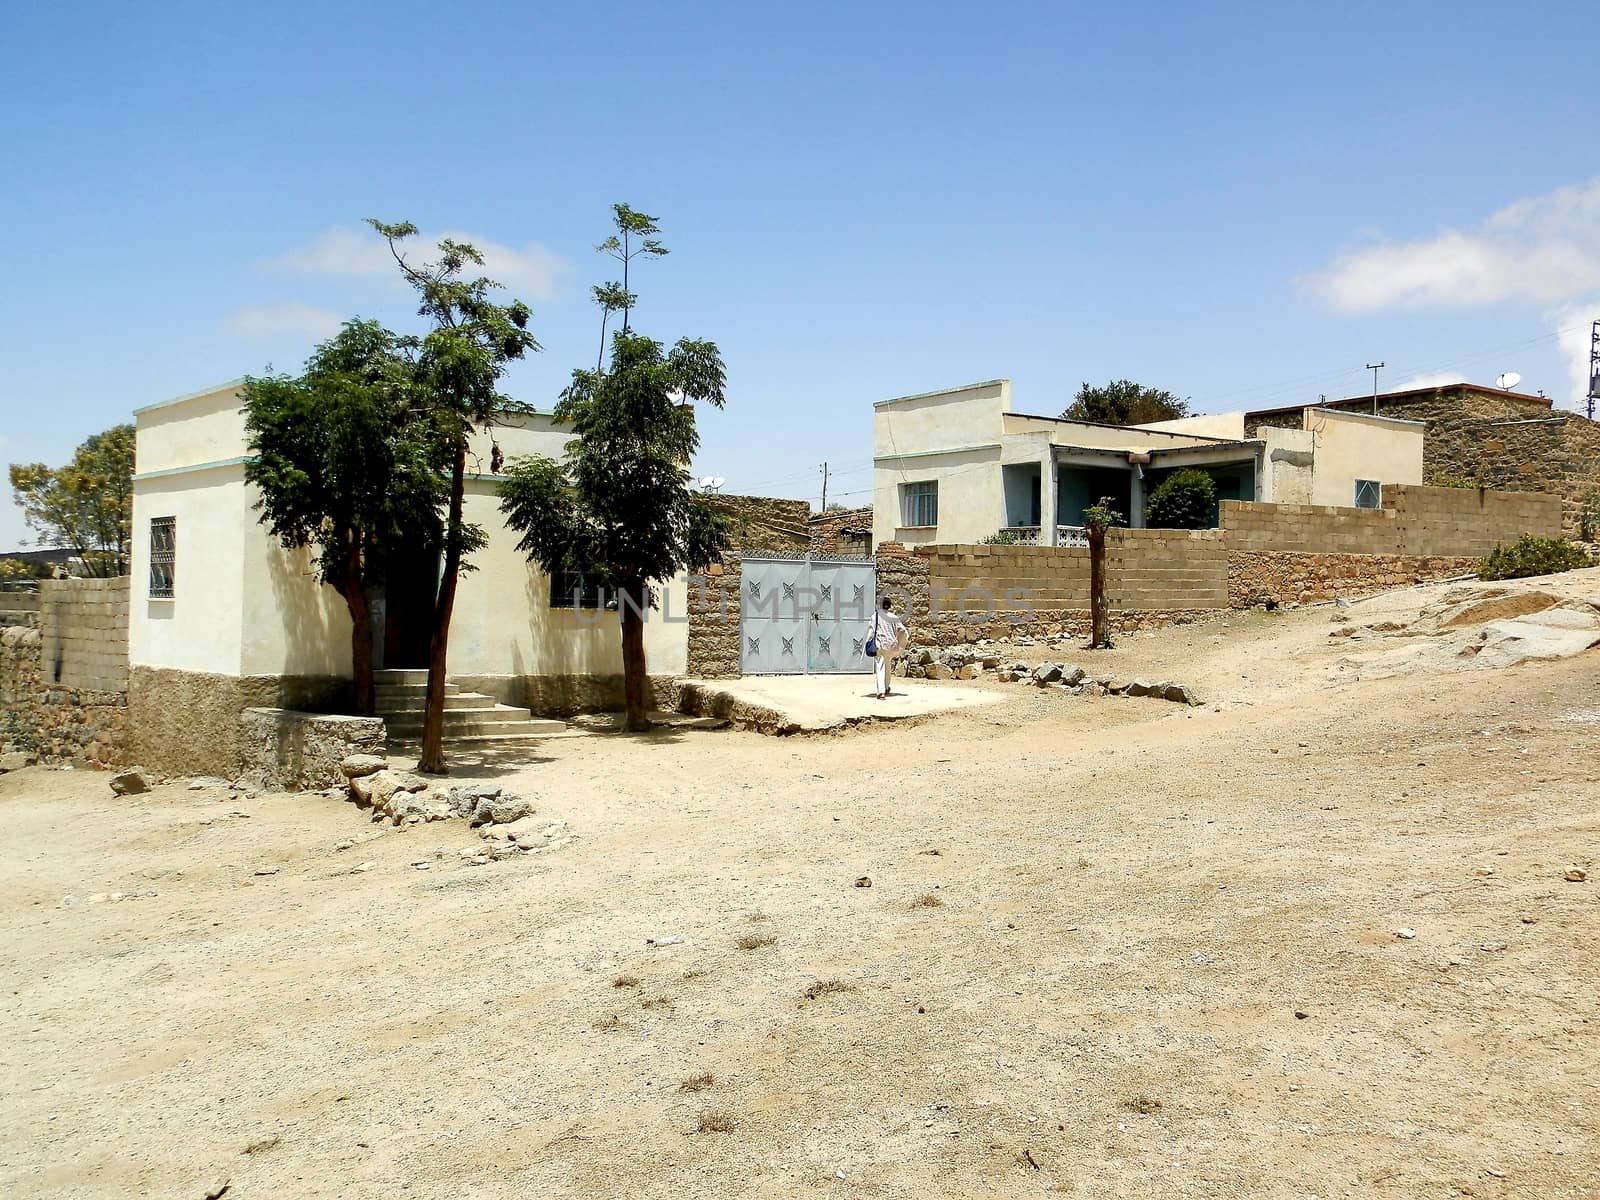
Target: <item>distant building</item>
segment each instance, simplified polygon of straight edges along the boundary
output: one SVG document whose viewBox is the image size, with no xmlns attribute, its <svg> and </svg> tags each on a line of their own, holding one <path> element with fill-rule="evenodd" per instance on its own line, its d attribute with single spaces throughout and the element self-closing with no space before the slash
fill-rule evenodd
<svg viewBox="0 0 1600 1200">
<path fill-rule="evenodd" d="M 1423 464 L 1425 483 L 1472 482 L 1495 490 L 1548 492 L 1563 499 L 1563 527 L 1569 536 L 1578 532 L 1586 508 L 1600 521 L 1600 425 L 1579 413 L 1555 409 L 1546 397 L 1464 383 L 1383 393 L 1375 397 L 1378 414 L 1422 423 L 1425 429 Z M 1255 437 L 1267 428 L 1313 428 L 1331 414 L 1372 413 L 1375 400 L 1370 394 L 1333 401 L 1277 407 L 1246 413 L 1242 436 Z"/>
<path fill-rule="evenodd" d="M 1075 538 L 1085 508 L 1108 496 L 1132 528 L 1143 527 L 1146 496 L 1176 469 L 1196 468 L 1212 476 L 1219 499 L 1379 508 L 1383 485 L 1422 483 L 1424 427 L 1420 422 L 1344 411 L 1319 412 L 1311 423 L 1287 417 L 1247 432 L 1246 413 L 1219 414 L 1126 427 L 1012 412 L 1010 381 L 1000 380 L 889 400 L 874 405 L 874 543 L 972 543 L 1006 529 L 1020 539 L 1055 545 Z"/>
</svg>

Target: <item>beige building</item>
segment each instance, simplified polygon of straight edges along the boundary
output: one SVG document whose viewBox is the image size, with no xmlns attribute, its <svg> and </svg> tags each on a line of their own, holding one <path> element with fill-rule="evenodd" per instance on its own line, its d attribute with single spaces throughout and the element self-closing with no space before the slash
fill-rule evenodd
<svg viewBox="0 0 1600 1200">
<path fill-rule="evenodd" d="M 148 765 L 159 767 L 170 743 L 208 738 L 233 743 L 239 710 L 254 705 L 336 709 L 347 700 L 351 675 L 349 618 L 343 599 L 316 579 L 308 552 L 287 553 L 258 521 L 255 492 L 243 475 L 248 452 L 238 381 L 137 411 L 129 639 L 129 712 Z M 579 608 L 516 548 L 517 537 L 500 518 L 489 434 L 474 437 L 464 517 L 484 528 L 490 541 L 460 580 L 451 630 L 448 667 L 451 681 L 509 704 L 558 715 L 620 702 L 621 653 L 615 613 Z M 438 556 L 421 547 L 414 576 L 392 581 L 373 597 L 375 663 L 388 669 L 426 667 L 426 597 L 437 578 Z M 662 607 L 644 627 L 651 674 L 681 676 L 687 665 L 686 590 L 682 576 L 662 588 Z M 514 417 L 495 427 L 492 435 L 507 459 L 530 453 L 559 458 L 570 435 L 547 414 Z"/>
<path fill-rule="evenodd" d="M 1421 423 L 1332 410 L 1307 410 L 1303 428 L 1262 428 L 1246 439 L 1244 413 L 1214 414 L 1129 428 L 1013 412 L 1008 379 L 883 401 L 874 406 L 874 543 L 975 543 L 1004 529 L 1049 545 L 1075 539 L 1085 507 L 1109 496 L 1132 528 L 1144 526 L 1145 498 L 1164 478 L 1180 468 L 1201 468 L 1214 479 L 1219 499 L 1379 508 L 1383 485 L 1421 483 L 1424 428 Z"/>
</svg>

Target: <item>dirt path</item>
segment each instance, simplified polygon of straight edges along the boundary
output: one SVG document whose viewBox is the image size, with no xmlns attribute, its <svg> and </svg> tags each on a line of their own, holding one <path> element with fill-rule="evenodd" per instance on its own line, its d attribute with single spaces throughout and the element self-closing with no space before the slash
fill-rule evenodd
<svg viewBox="0 0 1600 1200">
<path fill-rule="evenodd" d="M 710 732 L 551 741 L 542 760 L 502 779 L 580 835 L 566 850 L 477 868 L 459 864 L 473 837 L 456 822 L 389 831 L 333 799 L 192 792 L 179 785 L 116 800 L 101 776 L 34 769 L 1 777 L 0 972 L 0 1195 L 197 1197 L 227 1179 L 229 1197 L 824 1196 L 1594 1196 L 1600 1189 L 1600 1024 L 1593 988 L 1599 882 L 1565 883 L 1564 870 L 1600 866 L 1600 653 L 1504 671 L 1341 685 L 1325 609 L 1172 630 L 1095 660 L 1196 682 L 1218 703 L 1191 710 L 1158 701 L 1070 697 L 1012 685 L 1003 703 L 922 723 L 805 740 Z M 806 999 L 812 984 L 837 980 L 845 989 Z"/>
</svg>

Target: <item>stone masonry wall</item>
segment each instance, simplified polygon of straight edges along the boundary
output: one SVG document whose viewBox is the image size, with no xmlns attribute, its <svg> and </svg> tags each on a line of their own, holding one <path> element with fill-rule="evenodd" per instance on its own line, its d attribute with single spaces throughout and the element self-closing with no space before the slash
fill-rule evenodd
<svg viewBox="0 0 1600 1200">
<path fill-rule="evenodd" d="M 41 663 L 46 680 L 70 688 L 125 692 L 128 678 L 129 576 L 110 578 L 75 578 L 40 581 L 40 626 L 43 636 Z"/>
<path fill-rule="evenodd" d="M 247 708 L 239 716 L 239 774 L 252 785 L 273 790 L 309 790 L 345 784 L 339 763 L 351 753 L 384 754 L 385 730 L 382 718 L 306 713 L 273 708 Z"/>
<path fill-rule="evenodd" d="M 730 516 L 734 523 L 733 545 L 740 550 L 763 549 L 785 551 L 805 551 L 809 544 L 810 505 L 808 501 L 765 497 L 717 494 L 701 497 L 705 502 Z"/>
<path fill-rule="evenodd" d="M 125 764 L 128 739 L 128 713 L 123 691 L 68 687 L 46 681 L 42 667 L 43 632 L 37 628 L 9 627 L 0 630 L 0 749 L 6 746 L 35 751 L 43 761 L 97 767 Z"/>
<path fill-rule="evenodd" d="M 688 676 L 703 678 L 728 678 L 740 675 L 741 555 L 737 550 L 725 554 L 722 564 L 713 564 L 705 573 L 691 575 L 688 580 Z"/>
<path fill-rule="evenodd" d="M 1538 400 L 1468 385 L 1458 385 L 1379 398 L 1379 414 L 1425 422 L 1424 479 L 1434 484 L 1445 478 L 1468 480 L 1498 491 L 1547 493 L 1561 498 L 1561 527 L 1568 536 L 1576 536 L 1585 506 L 1593 505 L 1600 517 L 1600 425 L 1577 413 L 1554 410 Z M 1253 437 L 1262 425 L 1302 428 L 1302 408 L 1247 417 L 1246 437 Z"/>
<path fill-rule="evenodd" d="M 839 554 L 852 555 L 870 555 L 872 551 L 873 510 L 871 505 L 853 509 L 829 511 L 811 516 L 809 522 L 810 553 L 821 555 Z"/>
<path fill-rule="evenodd" d="M 1341 597 L 1352 598 L 1472 573 L 1475 557 L 1298 553 L 1275 551 L 1235 551 L 1228 554 L 1228 587 L 1230 604 L 1235 608 L 1250 607 L 1269 599 L 1279 604 L 1321 602 Z"/>
</svg>

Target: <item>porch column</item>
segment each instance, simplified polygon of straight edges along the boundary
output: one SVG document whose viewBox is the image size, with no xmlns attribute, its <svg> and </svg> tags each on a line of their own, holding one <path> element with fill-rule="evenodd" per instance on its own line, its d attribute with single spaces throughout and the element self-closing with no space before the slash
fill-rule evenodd
<svg viewBox="0 0 1600 1200">
<path fill-rule="evenodd" d="M 1130 473 L 1130 492 L 1129 527 L 1134 528 L 1143 528 L 1145 523 L 1143 511 L 1144 483 L 1141 473 L 1141 464 L 1132 463 Z"/>
<path fill-rule="evenodd" d="M 1057 501 L 1058 486 L 1056 456 L 1056 448 L 1050 444 L 1041 463 L 1040 496 L 1040 534 L 1039 545 L 1054 546 L 1058 544 L 1057 528 L 1058 524 Z"/>
</svg>

